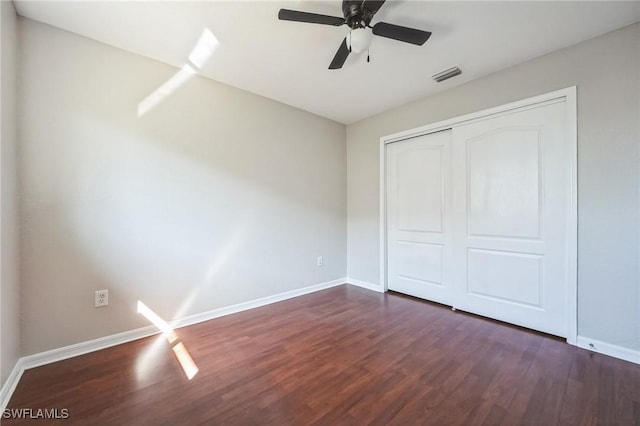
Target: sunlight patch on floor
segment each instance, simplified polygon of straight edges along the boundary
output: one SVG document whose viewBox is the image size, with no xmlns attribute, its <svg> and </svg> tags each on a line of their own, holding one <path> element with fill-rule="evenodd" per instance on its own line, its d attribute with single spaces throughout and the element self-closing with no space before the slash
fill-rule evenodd
<svg viewBox="0 0 640 426">
<path fill-rule="evenodd" d="M 164 320 L 160 317 L 141 301 L 137 301 L 137 312 L 145 317 L 161 331 L 171 346 L 174 353 L 188 380 L 190 380 L 197 374 L 199 370 L 186 347 L 182 341 L 179 341 L 179 337 L 173 328 Z"/>
</svg>

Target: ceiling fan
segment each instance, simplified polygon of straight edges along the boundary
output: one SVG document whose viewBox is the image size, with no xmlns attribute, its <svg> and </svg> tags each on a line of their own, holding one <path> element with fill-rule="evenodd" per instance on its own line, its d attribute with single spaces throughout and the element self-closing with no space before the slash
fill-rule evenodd
<svg viewBox="0 0 640 426">
<path fill-rule="evenodd" d="M 337 26 L 348 25 L 351 29 L 349 35 L 343 40 L 328 69 L 341 69 L 351 51 L 358 53 L 367 50 L 373 34 L 379 36 L 417 45 L 423 45 L 431 35 L 431 32 L 400 26 L 383 22 L 379 22 L 370 27 L 371 20 L 385 2 L 385 0 L 343 0 L 342 5 L 343 17 L 338 17 L 286 9 L 279 9 L 278 18 L 282 20 Z M 372 29 L 372 34 L 367 30 Z"/>
</svg>

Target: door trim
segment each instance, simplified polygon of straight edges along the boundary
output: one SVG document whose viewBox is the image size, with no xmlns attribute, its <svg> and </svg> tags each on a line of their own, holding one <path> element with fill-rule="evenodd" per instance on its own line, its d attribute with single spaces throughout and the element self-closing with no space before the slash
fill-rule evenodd
<svg viewBox="0 0 640 426">
<path fill-rule="evenodd" d="M 516 110 L 520 111 L 548 104 L 564 102 L 565 108 L 565 127 L 570 153 L 570 199 L 567 233 L 568 248 L 567 259 L 567 335 L 566 339 L 569 344 L 577 345 L 577 90 L 575 85 L 567 88 L 472 113 L 407 130 L 380 138 L 380 217 L 379 232 L 380 254 L 380 282 L 385 293 L 388 289 L 387 276 L 387 244 L 386 207 L 387 201 L 386 164 L 386 145 L 392 143 L 452 128 L 460 125 L 494 116 L 506 115 Z"/>
</svg>

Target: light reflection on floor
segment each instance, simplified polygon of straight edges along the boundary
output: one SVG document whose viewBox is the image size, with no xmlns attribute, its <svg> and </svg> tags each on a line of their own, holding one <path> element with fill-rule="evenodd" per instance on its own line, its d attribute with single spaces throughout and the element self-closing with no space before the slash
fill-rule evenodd
<svg viewBox="0 0 640 426">
<path fill-rule="evenodd" d="M 141 301 L 137 301 L 137 312 L 146 318 L 160 330 L 162 331 L 163 335 L 171 346 L 174 353 L 187 378 L 190 380 L 197 374 L 199 370 L 186 347 L 172 327 Z M 155 350 L 145 353 L 145 357 L 152 357 L 154 352 L 160 348 L 154 343 Z M 146 364 L 142 359 L 138 366 L 144 369 Z"/>
</svg>

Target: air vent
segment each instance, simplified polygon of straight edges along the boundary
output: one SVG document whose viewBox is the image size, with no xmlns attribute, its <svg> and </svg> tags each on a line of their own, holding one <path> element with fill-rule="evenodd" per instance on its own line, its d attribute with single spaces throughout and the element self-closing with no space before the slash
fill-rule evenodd
<svg viewBox="0 0 640 426">
<path fill-rule="evenodd" d="M 443 81 L 461 74 L 462 72 L 458 67 L 454 67 L 449 69 L 448 69 L 434 75 L 431 77 L 438 83 Z"/>
</svg>

